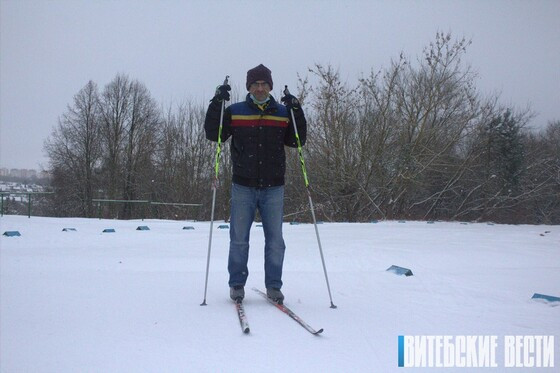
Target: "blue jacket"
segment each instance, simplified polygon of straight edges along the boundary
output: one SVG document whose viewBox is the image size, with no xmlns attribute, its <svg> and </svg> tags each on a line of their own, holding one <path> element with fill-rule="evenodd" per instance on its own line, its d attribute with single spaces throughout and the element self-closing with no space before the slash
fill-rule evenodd
<svg viewBox="0 0 560 373">
<path fill-rule="evenodd" d="M 233 182 L 241 185 L 253 187 L 266 187 L 283 185 L 286 167 L 284 146 L 297 147 L 297 143 L 290 113 L 284 105 L 277 103 L 272 96 L 266 108 L 262 111 L 247 94 L 246 100 L 229 106 L 225 110 L 224 114 L 221 140 L 226 141 L 231 135 L 232 139 L 231 150 L 231 157 L 233 169 Z M 205 130 L 207 139 L 217 142 L 221 108 L 221 103 L 213 99 L 208 108 L 205 121 Z M 294 110 L 300 143 L 304 146 L 306 139 L 307 125 L 303 110 Z"/>
</svg>

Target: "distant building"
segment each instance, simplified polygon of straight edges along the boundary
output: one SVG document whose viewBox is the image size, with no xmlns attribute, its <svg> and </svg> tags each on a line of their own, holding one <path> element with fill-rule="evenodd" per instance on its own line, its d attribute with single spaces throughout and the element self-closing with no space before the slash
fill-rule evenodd
<svg viewBox="0 0 560 373">
<path fill-rule="evenodd" d="M 41 175 L 34 169 L 20 169 L 12 168 L 14 169 L 1 168 L 0 171 L 0 177 L 7 177 L 27 179 L 34 179 Z"/>
</svg>

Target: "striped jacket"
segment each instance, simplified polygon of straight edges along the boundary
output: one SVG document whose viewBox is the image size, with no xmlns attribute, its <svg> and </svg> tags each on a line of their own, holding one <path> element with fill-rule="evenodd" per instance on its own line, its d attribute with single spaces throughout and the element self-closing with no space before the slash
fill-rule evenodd
<svg viewBox="0 0 560 373">
<path fill-rule="evenodd" d="M 221 140 L 226 141 L 231 135 L 231 156 L 233 171 L 233 182 L 242 185 L 252 187 L 266 187 L 283 185 L 286 166 L 284 146 L 297 147 L 297 143 L 290 113 L 286 107 L 276 102 L 271 95 L 267 108 L 262 110 L 254 104 L 248 94 L 246 100 L 229 106 L 225 110 Z M 205 130 L 207 139 L 217 142 L 221 108 L 221 103 L 214 99 L 208 107 L 205 122 Z M 307 124 L 302 109 L 294 111 L 301 145 L 305 145 Z"/>
</svg>

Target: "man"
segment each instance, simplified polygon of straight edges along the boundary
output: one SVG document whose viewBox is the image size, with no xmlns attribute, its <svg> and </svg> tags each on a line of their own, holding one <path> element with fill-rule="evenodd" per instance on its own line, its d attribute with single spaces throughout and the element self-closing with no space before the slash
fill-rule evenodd
<svg viewBox="0 0 560 373">
<path fill-rule="evenodd" d="M 250 231 L 257 208 L 261 216 L 265 238 L 265 283 L 268 297 L 280 304 L 285 298 L 281 291 L 282 283 L 282 274 L 285 246 L 282 233 L 284 193 L 285 159 L 284 146 L 297 147 L 297 143 L 290 110 L 293 110 L 301 145 L 305 144 L 307 127 L 305 117 L 297 98 L 288 94 L 281 99 L 285 105 L 280 104 L 270 95 L 273 85 L 271 71 L 261 64 L 247 72 L 246 88 L 249 92 L 244 101 L 231 105 L 225 109 L 221 137 L 221 141 L 226 141 L 231 135 L 231 158 L 233 170 L 231 200 L 230 242 L 228 263 L 230 294 L 232 300 L 241 302 L 245 296 L 244 288 L 249 273 L 247 265 L 248 261 Z M 229 84 L 217 87 L 216 93 L 208 108 L 205 121 L 206 138 L 217 142 L 220 120 L 222 101 L 230 101 Z"/>
</svg>

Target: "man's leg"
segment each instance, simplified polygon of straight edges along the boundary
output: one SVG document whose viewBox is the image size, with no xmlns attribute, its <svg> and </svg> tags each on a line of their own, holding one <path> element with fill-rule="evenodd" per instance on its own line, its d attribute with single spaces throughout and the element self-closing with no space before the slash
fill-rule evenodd
<svg viewBox="0 0 560 373">
<path fill-rule="evenodd" d="M 228 265 L 228 270 L 230 275 L 229 282 L 229 287 L 245 285 L 249 272 L 247 267 L 249 251 L 249 243 L 250 229 L 254 220 L 256 205 L 256 189 L 242 186 L 232 183 L 231 194 L 231 210 L 230 233 L 230 241 Z"/>
<path fill-rule="evenodd" d="M 280 289 L 282 286 L 282 274 L 285 246 L 282 233 L 284 194 L 284 186 L 266 188 L 259 190 L 258 206 L 262 220 L 265 239 L 265 286 L 268 288 L 275 288 Z"/>
</svg>

